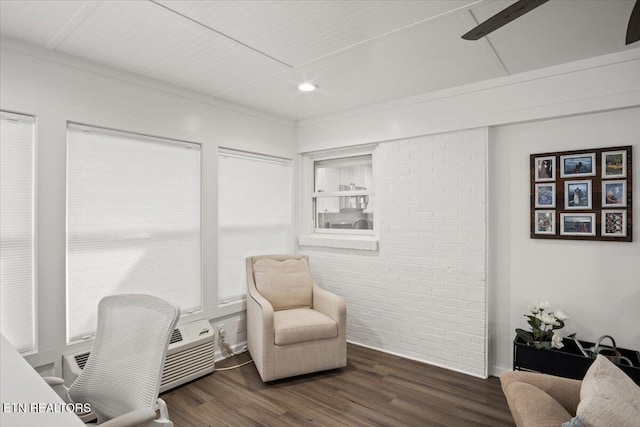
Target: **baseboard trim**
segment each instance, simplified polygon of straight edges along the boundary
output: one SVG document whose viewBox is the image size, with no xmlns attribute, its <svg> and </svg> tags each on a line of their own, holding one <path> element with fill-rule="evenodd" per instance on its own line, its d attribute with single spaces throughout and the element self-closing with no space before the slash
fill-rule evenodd
<svg viewBox="0 0 640 427">
<path fill-rule="evenodd" d="M 489 369 L 489 375 L 492 376 L 499 377 L 502 372 L 510 371 L 513 369 L 497 366 L 491 366 Z"/>
</svg>

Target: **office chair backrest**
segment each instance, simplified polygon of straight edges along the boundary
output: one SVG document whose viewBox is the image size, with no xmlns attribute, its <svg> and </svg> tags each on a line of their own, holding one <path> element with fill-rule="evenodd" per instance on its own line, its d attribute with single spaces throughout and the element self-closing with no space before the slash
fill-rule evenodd
<svg viewBox="0 0 640 427">
<path fill-rule="evenodd" d="M 81 374 L 70 388 L 69 393 L 74 402 L 90 403 L 92 411 L 97 414 L 99 424 L 128 412 L 143 408 L 155 409 L 166 355 L 170 338 L 179 317 L 179 309 L 171 304 L 157 297 L 139 294 L 124 294 L 104 297 L 98 305 L 98 322 L 95 340 L 88 360 Z"/>
</svg>

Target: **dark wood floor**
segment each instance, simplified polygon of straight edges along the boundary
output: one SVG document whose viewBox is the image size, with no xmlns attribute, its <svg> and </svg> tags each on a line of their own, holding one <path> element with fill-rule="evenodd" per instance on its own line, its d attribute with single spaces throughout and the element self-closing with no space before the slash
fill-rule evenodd
<svg viewBox="0 0 640 427">
<path fill-rule="evenodd" d="M 484 380 L 349 344 L 348 349 L 348 366 L 342 369 L 281 380 L 266 384 L 262 383 L 253 363 L 231 371 L 217 372 L 170 391 L 161 396 L 167 403 L 171 419 L 176 427 L 207 426 L 447 426 L 455 427 L 472 426 L 514 426 L 513 421 L 497 377 Z M 216 364 L 217 368 L 249 360 L 249 354 L 245 353 Z"/>
</svg>

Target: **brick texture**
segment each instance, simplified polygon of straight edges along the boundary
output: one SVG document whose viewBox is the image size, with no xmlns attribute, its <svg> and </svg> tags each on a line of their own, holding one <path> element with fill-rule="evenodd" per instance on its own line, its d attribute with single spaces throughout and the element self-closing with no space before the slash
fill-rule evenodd
<svg viewBox="0 0 640 427">
<path fill-rule="evenodd" d="M 381 143 L 378 148 L 375 169 L 377 173 L 376 195 L 379 199 L 376 221 L 379 226 L 379 251 L 302 247 L 301 252 L 309 255 L 313 274 L 318 284 L 346 298 L 348 314 L 348 339 L 353 342 L 478 376 L 485 376 L 486 338 L 486 129 L 476 129 Z"/>
</svg>

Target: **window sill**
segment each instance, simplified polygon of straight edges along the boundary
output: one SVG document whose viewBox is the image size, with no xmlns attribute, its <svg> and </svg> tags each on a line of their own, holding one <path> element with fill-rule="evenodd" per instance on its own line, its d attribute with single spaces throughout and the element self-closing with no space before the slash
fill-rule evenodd
<svg viewBox="0 0 640 427">
<path fill-rule="evenodd" d="M 298 241 L 300 246 L 322 247 L 331 248 L 350 249 L 370 251 L 378 251 L 378 238 L 374 236 L 367 236 L 359 235 L 355 236 L 341 235 L 328 235 L 312 234 L 314 235 L 299 236 Z"/>
</svg>

